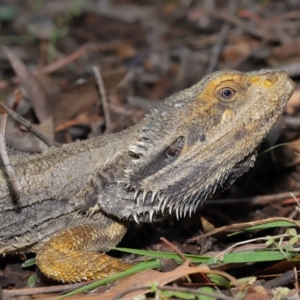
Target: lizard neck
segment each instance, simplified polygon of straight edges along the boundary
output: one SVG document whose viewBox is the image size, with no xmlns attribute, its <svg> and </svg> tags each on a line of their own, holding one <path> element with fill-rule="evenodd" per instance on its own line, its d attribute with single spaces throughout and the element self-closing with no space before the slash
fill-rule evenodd
<svg viewBox="0 0 300 300">
<path fill-rule="evenodd" d="M 59 148 L 52 147 L 41 154 L 29 155 L 19 154 L 11 156 L 11 161 L 22 188 L 21 195 L 20 208 L 21 208 L 46 199 L 58 199 L 56 200 L 68 199 L 79 191 L 92 173 L 95 168 L 105 168 L 106 166 L 115 165 L 120 158 L 126 156 L 128 152 L 128 147 L 135 138 L 138 130 L 136 125 L 122 132 L 94 138 L 84 141 L 64 145 Z M 0 188 L 0 192 L 5 201 L 0 200 L 0 209 L 8 209 L 13 208 L 13 201 L 10 201 L 11 193 L 4 171 L 1 168 L 0 173 Z"/>
</svg>

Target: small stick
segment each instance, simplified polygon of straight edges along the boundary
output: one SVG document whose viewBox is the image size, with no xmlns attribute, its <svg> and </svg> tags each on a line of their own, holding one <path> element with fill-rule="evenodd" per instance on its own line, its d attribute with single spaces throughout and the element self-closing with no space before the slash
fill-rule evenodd
<svg viewBox="0 0 300 300">
<path fill-rule="evenodd" d="M 97 81 L 97 84 L 99 92 L 101 99 L 103 109 L 104 113 L 104 117 L 106 126 L 104 133 L 108 133 L 111 132 L 111 128 L 112 128 L 111 124 L 111 120 L 109 111 L 108 107 L 107 94 L 105 90 L 103 79 L 100 71 L 98 67 L 94 66 L 92 68 Z"/>
<path fill-rule="evenodd" d="M 176 253 L 183 259 L 183 261 L 187 262 L 188 260 L 189 266 L 194 267 L 196 266 L 194 264 L 190 262 L 190 260 L 186 258 L 184 254 L 179 250 L 179 248 L 174 245 L 169 241 L 166 238 L 162 237 L 159 239 L 164 242 L 167 245 Z M 201 272 L 198 274 L 193 275 L 198 277 L 198 280 L 204 280 L 205 282 L 209 282 L 209 280 L 205 274 L 202 274 Z M 191 278 L 187 277 L 188 280 L 191 280 L 189 279 Z"/>
<path fill-rule="evenodd" d="M 14 192 L 15 199 L 14 199 L 17 204 L 19 202 L 18 201 L 20 197 L 20 192 L 22 188 L 18 179 L 11 164 L 7 151 L 7 149 L 5 139 L 5 131 L 7 120 L 7 112 L 1 109 L 1 115 L 2 115 L 0 127 L 0 153 L 3 163 L 4 168 Z"/>
<path fill-rule="evenodd" d="M 288 199 L 292 199 L 291 197 L 291 193 L 293 193 L 293 197 L 300 197 L 300 192 L 299 190 L 297 191 L 289 192 L 285 192 L 276 194 L 272 194 L 260 196 L 249 197 L 232 199 L 208 200 L 204 202 L 204 205 L 211 205 L 209 206 L 216 205 L 227 205 L 232 204 L 241 203 L 244 205 L 263 205 L 281 202 L 283 201 L 287 201 Z M 294 198 L 292 201 L 294 202 Z"/>
<path fill-rule="evenodd" d="M 280 286 L 285 286 L 295 281 L 295 274 L 294 270 L 288 270 L 279 276 L 274 278 L 274 279 L 269 280 L 262 285 L 265 289 L 273 289 Z"/>
<path fill-rule="evenodd" d="M 185 261 L 187 260 L 187 259 L 181 251 L 174 245 L 165 238 L 163 237 L 161 237 L 160 240 L 164 242 L 167 245 L 176 253 Z M 190 266 L 194 266 L 191 262 L 190 265 Z"/>
<path fill-rule="evenodd" d="M 26 128 L 41 140 L 47 145 L 50 147 L 51 146 L 61 147 L 61 144 L 48 138 L 45 136 L 40 132 L 34 128 L 30 122 L 19 115 L 6 106 L 6 105 L 1 102 L 0 103 L 0 109 L 6 111 L 6 112 L 9 116 L 10 117 L 17 122 L 22 125 Z"/>
<path fill-rule="evenodd" d="M 298 277 L 297 268 L 295 267 L 292 269 L 294 270 L 295 278 L 295 284 L 294 282 L 296 290 L 299 291 L 299 286 Z"/>
<path fill-rule="evenodd" d="M 243 223 L 240 223 L 223 226 L 215 229 L 207 233 L 191 238 L 187 240 L 188 243 L 193 242 L 199 241 L 210 236 L 223 232 L 229 232 L 246 229 L 244 228 L 255 226 L 272 222 L 280 221 L 284 221 L 289 222 L 297 226 L 298 227 L 300 227 L 300 223 L 299 222 L 292 219 L 287 218 L 283 217 L 276 217 L 274 218 L 269 218 L 261 220 Z"/>
<path fill-rule="evenodd" d="M 232 300 L 237 299 L 229 296 L 228 296 L 215 292 L 215 293 L 199 290 L 192 288 L 188 288 L 171 286 L 167 286 L 157 285 L 155 290 L 166 291 L 170 292 L 171 291 L 176 292 L 188 295 L 194 295 L 198 297 L 189 298 L 192 299 L 201 299 L 200 295 L 201 296 L 206 296 L 206 299 L 230 300 Z M 150 285 L 139 285 L 141 286 L 137 286 L 131 287 L 124 291 L 120 292 L 117 296 L 113 298 L 113 300 L 122 299 L 128 299 L 130 298 L 126 298 L 126 294 L 141 290 L 141 293 L 146 294 L 142 291 L 145 290 L 150 291 Z M 167 299 L 165 298 L 158 298 L 161 299 Z"/>
<path fill-rule="evenodd" d="M 0 294 L 0 299 L 11 299 L 28 298 L 32 298 L 27 296 L 29 296 L 41 294 L 45 294 L 62 293 L 70 292 L 77 288 L 79 288 L 87 284 L 85 283 L 87 282 L 82 282 L 80 283 L 76 283 L 70 284 L 60 285 L 41 287 L 28 288 L 14 289 L 11 290 L 7 289 L 1 289 Z M 50 295 L 49 297 L 46 297 L 49 299 Z"/>
<path fill-rule="evenodd" d="M 212 52 L 206 74 L 213 72 L 216 68 L 221 51 L 223 47 L 225 41 L 229 33 L 230 28 L 230 24 L 227 22 L 222 25 L 219 35 L 218 40 L 212 49 Z M 232 0 L 231 2 L 230 0 L 228 11 L 229 15 L 234 15 L 237 9 L 237 4 L 236 0 Z"/>
</svg>

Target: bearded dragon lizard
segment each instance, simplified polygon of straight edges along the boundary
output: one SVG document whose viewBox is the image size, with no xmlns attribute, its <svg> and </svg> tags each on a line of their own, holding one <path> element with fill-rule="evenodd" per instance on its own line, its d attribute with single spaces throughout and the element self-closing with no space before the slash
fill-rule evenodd
<svg viewBox="0 0 300 300">
<path fill-rule="evenodd" d="M 136 125 L 119 133 L 93 138 L 86 141 L 67 144 L 60 148 L 51 148 L 42 154 L 30 155 L 23 153 L 10 155 L 11 161 L 22 188 L 19 203 L 19 211 L 15 210 L 11 187 L 3 169 L 0 169 L 0 256 L 10 255 L 22 252 L 37 252 L 37 266 L 47 277 L 63 282 L 74 282 L 106 277 L 129 267 L 129 264 L 108 256 L 104 252 L 117 245 L 125 233 L 129 221 L 148 222 L 159 221 L 168 215 L 175 214 L 179 218 L 190 214 L 208 197 L 214 194 L 216 190 L 228 187 L 233 181 L 251 168 L 255 162 L 256 148 L 268 132 L 283 110 L 294 89 L 294 84 L 288 77 L 286 73 L 278 70 L 264 70 L 246 73 L 228 70 L 213 73 L 205 77 L 197 84 L 168 98 Z"/>
</svg>

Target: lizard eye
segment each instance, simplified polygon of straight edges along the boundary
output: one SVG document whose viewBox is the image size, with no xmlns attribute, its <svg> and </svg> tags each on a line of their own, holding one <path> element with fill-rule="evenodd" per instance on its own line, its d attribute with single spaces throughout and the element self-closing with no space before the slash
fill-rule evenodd
<svg viewBox="0 0 300 300">
<path fill-rule="evenodd" d="M 232 100 L 233 96 L 235 95 L 235 91 L 231 88 L 225 87 L 227 88 L 223 88 L 219 91 L 219 95 L 220 95 L 222 100 Z"/>
<path fill-rule="evenodd" d="M 184 145 L 184 141 L 186 140 L 182 136 L 178 138 L 166 149 L 165 154 L 168 158 L 177 158 L 180 153 Z"/>
</svg>

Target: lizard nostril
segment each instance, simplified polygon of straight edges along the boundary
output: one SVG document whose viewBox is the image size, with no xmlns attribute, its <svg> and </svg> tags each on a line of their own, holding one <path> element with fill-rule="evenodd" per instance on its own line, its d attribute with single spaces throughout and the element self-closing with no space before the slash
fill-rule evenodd
<svg viewBox="0 0 300 300">
<path fill-rule="evenodd" d="M 274 74 L 269 74 L 265 77 L 268 77 L 263 81 L 263 85 L 268 88 L 272 86 L 276 83 L 278 79 L 276 75 Z"/>
</svg>

